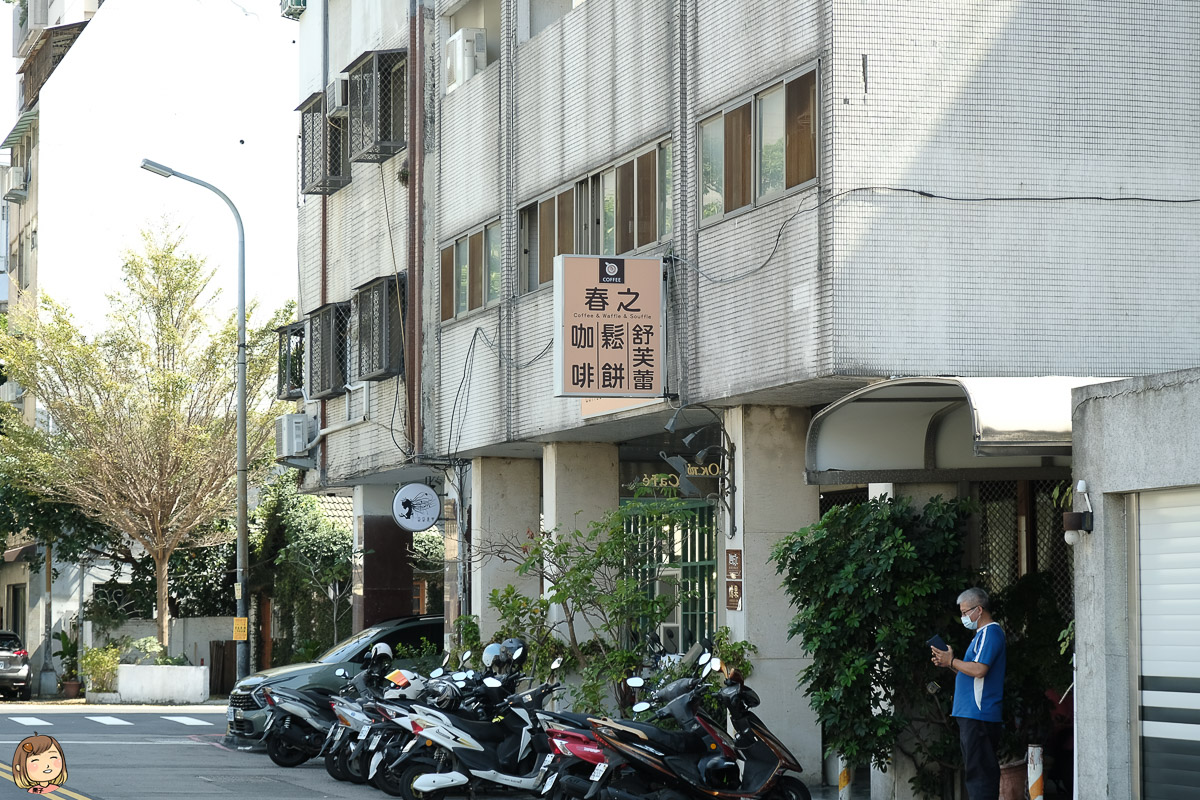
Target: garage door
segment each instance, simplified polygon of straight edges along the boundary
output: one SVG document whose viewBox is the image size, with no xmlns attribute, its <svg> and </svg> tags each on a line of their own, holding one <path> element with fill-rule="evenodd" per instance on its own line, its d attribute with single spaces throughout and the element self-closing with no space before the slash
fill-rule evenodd
<svg viewBox="0 0 1200 800">
<path fill-rule="evenodd" d="M 1200 643 L 1200 488 L 1144 493 L 1139 497 L 1140 647 L 1140 733 L 1142 798 L 1146 800 L 1190 800 L 1200 796 Z"/>
</svg>

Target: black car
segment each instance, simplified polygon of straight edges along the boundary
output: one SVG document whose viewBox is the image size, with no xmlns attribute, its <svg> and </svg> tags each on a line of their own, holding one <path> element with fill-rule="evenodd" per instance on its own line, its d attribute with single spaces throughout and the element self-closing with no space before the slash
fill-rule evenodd
<svg viewBox="0 0 1200 800">
<path fill-rule="evenodd" d="M 352 675 L 362 669 L 364 658 L 375 644 L 385 641 L 396 653 L 398 646 L 414 649 L 421 647 L 423 640 L 434 644 L 440 651 L 444 636 L 444 621 L 442 616 L 415 616 L 385 621 L 364 629 L 339 643 L 323 653 L 314 661 L 273 668 L 254 673 L 238 682 L 231 691 L 227 711 L 227 732 L 232 738 L 260 740 L 268 714 L 262 690 L 267 686 L 280 686 L 299 689 L 314 687 L 339 689 L 345 682 L 334 674 L 341 667 Z M 398 659 L 397 666 L 411 666 Z"/>
<path fill-rule="evenodd" d="M 32 695 L 32 680 L 28 654 L 19 636 L 13 631 L 0 631 L 0 692 L 12 695 L 22 700 L 30 700 Z"/>
</svg>

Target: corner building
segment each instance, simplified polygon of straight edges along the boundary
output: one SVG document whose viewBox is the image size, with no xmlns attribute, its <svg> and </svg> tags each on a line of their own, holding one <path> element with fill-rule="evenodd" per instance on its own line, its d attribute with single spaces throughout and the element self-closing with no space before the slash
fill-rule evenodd
<svg viewBox="0 0 1200 800">
<path fill-rule="evenodd" d="M 754 686 L 767 699 L 762 715 L 794 748 L 813 783 L 821 761 L 821 733 L 794 678 L 808 661 L 785 633 L 790 612 L 767 554 L 781 536 L 815 522 L 831 503 L 878 495 L 973 494 L 985 508 L 963 544 L 996 591 L 1029 571 L 1052 571 L 1063 608 L 1073 614 L 1073 560 L 1049 497 L 1071 474 L 1070 389 L 1097 380 L 1184 368 L 1200 358 L 1194 254 L 1200 241 L 1194 42 L 1199 14 L 1189 3 L 1075 2 L 1044 9 L 1027 3 L 723 3 L 710 0 L 483 0 L 399 4 L 311 0 L 299 16 L 301 35 L 301 322 L 281 335 L 281 350 L 296 357 L 280 388 L 302 396 L 304 440 L 280 455 L 305 467 L 308 490 L 353 493 L 364 558 L 358 624 L 403 610 L 403 538 L 389 518 L 397 484 L 425 480 L 443 495 L 451 608 L 480 615 L 485 634 L 495 627 L 488 592 L 520 580 L 506 564 L 469 557 L 492 541 L 538 528 L 583 527 L 651 474 L 680 474 L 693 482 L 698 523 L 677 545 L 682 579 L 699 593 L 662 632 L 683 648 L 721 624 L 759 646 Z M 553 256 L 575 253 L 663 257 L 666 300 L 664 398 L 647 402 L 585 401 L 553 397 Z M 873 781 L 877 795 L 908 791 L 901 765 Z M 403 98 L 394 72 L 382 105 L 384 54 L 405 65 Z M 739 586 L 731 593 L 730 554 L 740 556 Z"/>
</svg>

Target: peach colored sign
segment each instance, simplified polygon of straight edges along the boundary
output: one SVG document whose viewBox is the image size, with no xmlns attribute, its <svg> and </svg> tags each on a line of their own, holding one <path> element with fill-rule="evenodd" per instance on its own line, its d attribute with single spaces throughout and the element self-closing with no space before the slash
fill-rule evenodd
<svg viewBox="0 0 1200 800">
<path fill-rule="evenodd" d="M 555 397 L 661 397 L 663 390 L 663 331 L 664 300 L 661 258 L 624 258 L 601 256 L 559 255 L 555 260 Z"/>
</svg>

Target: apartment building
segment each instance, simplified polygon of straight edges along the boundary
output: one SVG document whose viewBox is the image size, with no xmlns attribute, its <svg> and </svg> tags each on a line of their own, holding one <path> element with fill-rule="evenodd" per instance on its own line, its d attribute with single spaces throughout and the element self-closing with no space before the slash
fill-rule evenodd
<svg viewBox="0 0 1200 800">
<path fill-rule="evenodd" d="M 794 676 L 809 662 L 785 633 L 788 608 L 767 555 L 779 537 L 812 523 L 832 503 L 879 494 L 972 494 L 985 509 L 964 545 L 992 590 L 1034 570 L 1054 573 L 1056 597 L 1069 615 L 1079 580 L 1050 495 L 1071 476 L 1071 390 L 1098 380 L 1192 367 L 1200 356 L 1194 259 L 1197 244 L 1196 65 L 1189 55 L 1198 13 L 1185 3 L 972 4 L 722 3 L 715 0 L 484 0 L 395 3 L 285 2 L 299 20 L 301 43 L 301 322 L 281 333 L 281 393 L 300 398 L 279 456 L 305 467 L 309 491 L 353 493 L 364 558 L 362 622 L 404 608 L 403 533 L 390 518 L 397 485 L 428 483 L 442 498 L 457 578 L 452 599 L 493 627 L 488 591 L 519 580 L 508 566 L 466 557 L 490 540 L 524 530 L 582 526 L 632 493 L 628 486 L 666 472 L 697 501 L 702 524 L 679 545 L 680 577 L 699 593 L 665 631 L 682 647 L 722 625 L 757 645 L 755 688 L 776 700 L 762 714 L 816 773 L 822 738 Z M 665 304 L 659 397 L 581 398 L 556 386 L 556 256 L 661 259 Z M 1135 797 L 1141 784 L 1113 749 L 1079 778 L 1080 796 Z M 1079 729 L 1079 747 L 1093 753 L 1126 730 Z M 878 792 L 907 790 L 900 765 L 875 781 Z"/>
</svg>

